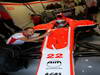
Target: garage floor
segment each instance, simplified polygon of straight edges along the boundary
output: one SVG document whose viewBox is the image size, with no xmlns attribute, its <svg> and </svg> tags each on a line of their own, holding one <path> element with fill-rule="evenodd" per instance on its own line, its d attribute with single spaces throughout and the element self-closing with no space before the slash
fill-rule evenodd
<svg viewBox="0 0 100 75">
<path fill-rule="evenodd" d="M 27 69 L 25 68 L 22 69 L 17 72 L 13 72 L 8 74 L 9 75 L 35 75 L 36 74 L 36 70 L 38 66 L 39 60 L 41 59 L 33 59 L 30 63 L 29 67 Z"/>
</svg>

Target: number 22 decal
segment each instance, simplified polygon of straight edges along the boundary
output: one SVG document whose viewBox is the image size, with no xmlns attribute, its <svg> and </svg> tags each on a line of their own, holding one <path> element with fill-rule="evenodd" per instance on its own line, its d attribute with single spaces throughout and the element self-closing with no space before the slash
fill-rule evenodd
<svg viewBox="0 0 100 75">
<path fill-rule="evenodd" d="M 58 53 L 56 54 L 49 54 L 48 53 L 47 58 L 63 58 L 63 54 L 62 53 Z"/>
</svg>

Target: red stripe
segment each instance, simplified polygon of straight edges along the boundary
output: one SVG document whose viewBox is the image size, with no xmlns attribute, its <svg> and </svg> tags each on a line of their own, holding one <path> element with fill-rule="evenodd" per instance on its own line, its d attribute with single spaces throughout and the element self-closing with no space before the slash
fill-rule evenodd
<svg viewBox="0 0 100 75">
<path fill-rule="evenodd" d="M 19 4 L 15 3 L 0 3 L 0 5 L 23 5 L 21 4 L 17 3 Z"/>
<path fill-rule="evenodd" d="M 46 1 L 41 1 L 43 2 L 31 2 L 27 4 L 32 4 L 43 3 L 50 3 Z"/>
<path fill-rule="evenodd" d="M 71 50 L 70 55 L 70 71 L 71 75 L 74 75 L 74 68 L 73 65 L 74 67 L 73 60 L 73 54 Z"/>
<path fill-rule="evenodd" d="M 1 4 L 0 2 L 0 5 L 25 5 L 22 3 L 6 3 L 2 2 Z M 37 4 L 42 3 L 40 2 L 31 2 L 27 3 L 29 4 L 25 3 L 26 5 L 31 4 Z M 43 4 L 44 3 L 51 3 L 47 1 L 42 1 Z M 54 2 L 54 1 L 53 0 L 53 2 Z M 56 2 L 56 1 L 55 0 L 55 2 Z"/>
<path fill-rule="evenodd" d="M 17 40 L 15 38 L 11 38 L 11 39 L 8 44 L 12 44 Z"/>
</svg>

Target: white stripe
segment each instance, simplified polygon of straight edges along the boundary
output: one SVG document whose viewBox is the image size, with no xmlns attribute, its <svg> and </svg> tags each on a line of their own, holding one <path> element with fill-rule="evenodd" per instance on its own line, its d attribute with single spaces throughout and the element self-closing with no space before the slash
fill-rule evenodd
<svg viewBox="0 0 100 75">
<path fill-rule="evenodd" d="M 12 37 L 8 39 L 6 43 L 7 44 L 9 44 L 12 38 Z"/>
<path fill-rule="evenodd" d="M 69 27 L 68 30 L 68 47 L 70 47 L 70 39 L 71 35 L 70 37 L 71 31 L 71 27 Z"/>
<path fill-rule="evenodd" d="M 86 27 L 95 26 L 97 24 L 90 24 L 89 26 L 85 25 L 79 25 L 76 27 Z"/>
<path fill-rule="evenodd" d="M 52 47 L 55 51 L 56 49 L 52 43 Z"/>
</svg>

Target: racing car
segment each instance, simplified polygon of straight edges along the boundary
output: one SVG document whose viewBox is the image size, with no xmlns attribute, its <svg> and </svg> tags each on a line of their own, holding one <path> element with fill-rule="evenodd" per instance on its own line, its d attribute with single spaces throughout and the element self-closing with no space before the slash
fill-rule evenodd
<svg viewBox="0 0 100 75">
<path fill-rule="evenodd" d="M 79 31 L 85 30 L 92 29 L 90 28 L 94 28 L 98 25 L 92 21 L 88 20 L 79 20 L 79 21 L 68 18 L 65 18 L 65 16 L 62 20 L 61 16 L 59 16 L 60 18 L 49 23 L 44 25 L 40 25 L 33 28 L 38 29 L 50 29 L 55 28 L 51 31 L 50 35 L 48 35 L 45 39 L 42 51 L 42 55 L 39 66 L 38 70 L 36 75 L 75 75 L 74 66 L 73 51 L 74 53 L 75 47 L 75 37 L 74 33 L 75 35 L 75 29 L 77 28 L 82 30 Z M 76 34 L 78 34 L 77 32 Z"/>
<path fill-rule="evenodd" d="M 46 24 L 44 24 L 38 25 L 33 28 L 36 30 L 47 30 L 51 31 L 49 35 L 45 37 L 42 47 L 41 53 L 42 52 L 40 64 L 38 66 L 36 75 L 75 75 L 75 71 L 74 69 L 75 65 L 74 63 L 74 59 L 73 55 L 75 55 L 74 52 L 78 50 L 77 49 L 76 44 L 77 46 L 76 40 L 77 42 L 76 37 L 79 40 L 77 36 L 80 32 L 87 31 L 85 32 L 89 31 L 90 33 L 91 29 L 92 29 L 96 27 L 98 25 L 94 22 L 89 20 L 74 20 L 69 18 L 65 18 L 64 16 L 64 21 L 60 23 L 55 20 Z M 34 47 L 32 45 L 26 48 L 24 45 L 24 48 L 21 44 L 21 46 L 10 46 L 3 44 L 1 48 L 1 55 L 0 59 L 1 61 L 3 56 L 3 59 L 5 55 L 5 59 L 2 64 L 1 62 L 0 68 L 1 66 L 0 71 L 3 72 L 17 71 L 22 68 L 24 67 L 28 67 L 26 65 L 28 64 L 29 58 L 27 59 L 23 59 L 28 55 L 34 54 L 33 53 L 33 49 Z M 14 68 L 9 70 L 10 67 L 11 69 L 10 65 L 15 65 L 12 67 Z M 10 62 L 6 65 L 4 63 L 5 61 Z M 80 42 L 77 43 L 80 45 Z M 62 24 L 60 25 L 56 25 L 58 24 Z M 62 25 L 63 24 L 63 27 Z M 83 44 L 82 45 L 83 47 Z M 8 61 L 7 60 L 8 58 Z M 2 65 L 3 64 L 5 65 Z"/>
</svg>

